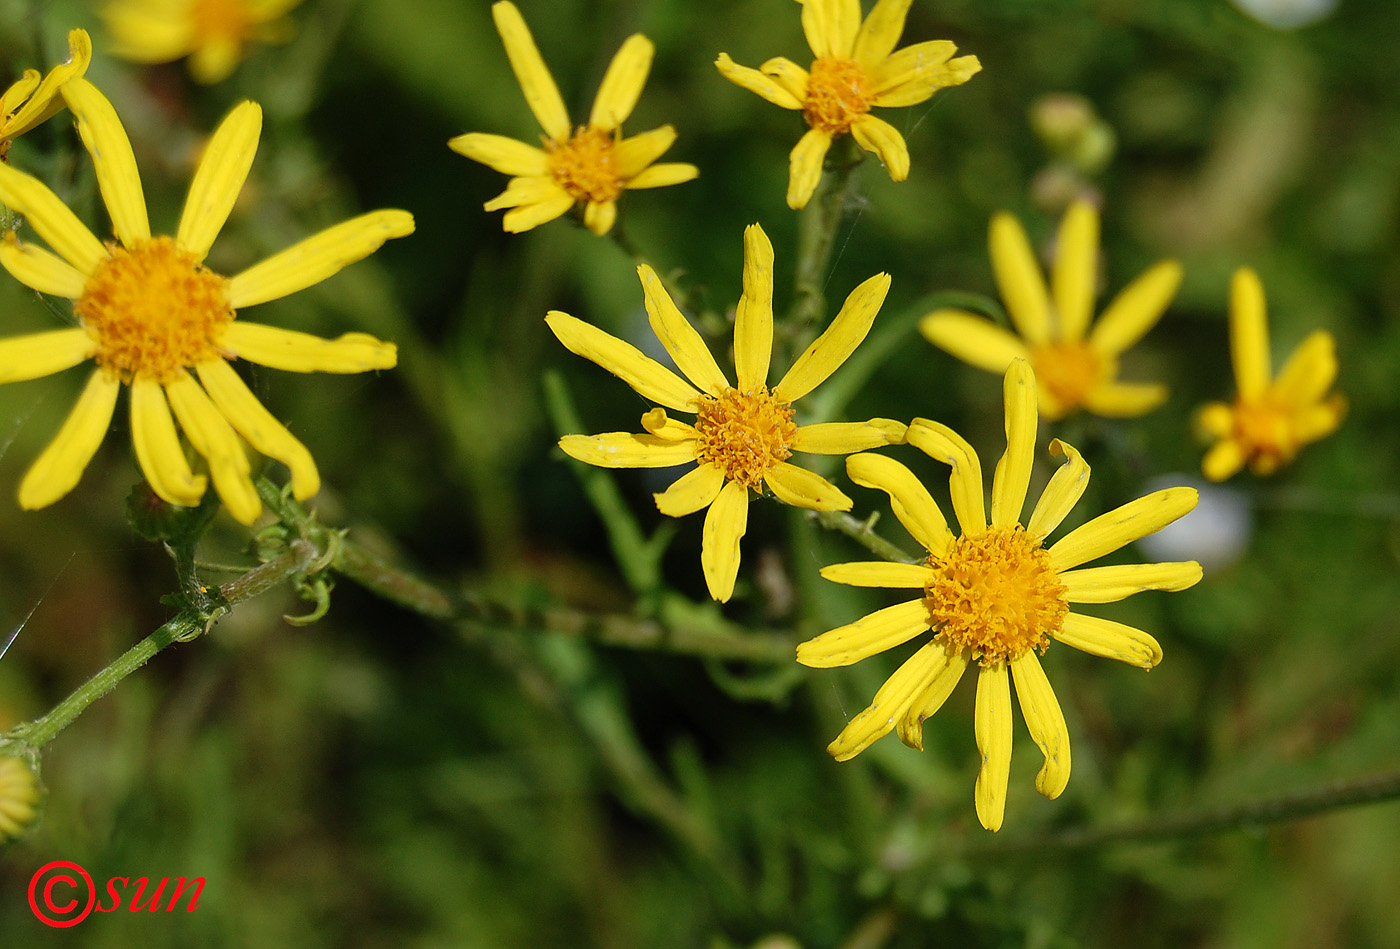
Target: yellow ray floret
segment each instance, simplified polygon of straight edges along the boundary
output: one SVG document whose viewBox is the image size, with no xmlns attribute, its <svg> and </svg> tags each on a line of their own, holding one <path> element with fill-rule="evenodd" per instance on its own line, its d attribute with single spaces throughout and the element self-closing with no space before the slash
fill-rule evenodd
<svg viewBox="0 0 1400 949">
<path fill-rule="evenodd" d="M 60 94 L 63 85 L 70 80 L 84 76 L 91 59 L 91 42 L 87 32 L 81 29 L 74 29 L 68 34 L 69 58 L 42 77 L 37 70 L 29 69 L 0 95 L 0 161 L 4 158 L 11 141 L 48 119 L 63 108 L 64 102 Z"/>
<path fill-rule="evenodd" d="M 828 329 L 806 349 L 776 384 L 768 386 L 773 341 L 773 247 L 757 223 L 746 229 L 742 296 L 737 306 L 734 342 L 737 386 L 730 383 L 698 331 L 683 315 L 650 266 L 638 267 L 651 328 L 683 374 L 684 379 L 626 342 L 562 312 L 551 311 L 545 321 L 566 348 L 623 378 L 640 395 L 660 405 L 641 417 L 642 434 L 567 435 L 559 442 L 564 452 L 585 463 L 611 468 L 697 466 L 654 497 L 661 513 L 678 517 L 708 508 L 702 538 L 702 568 L 711 597 L 726 602 L 732 594 L 740 561 L 739 542 L 746 529 L 749 493 L 767 490 L 784 503 L 816 510 L 849 510 L 852 501 L 823 477 L 787 461 L 796 452 L 838 455 L 900 442 L 907 426 L 889 419 L 797 425 L 792 404 L 822 383 L 841 365 L 866 336 L 890 286 L 886 273 L 871 277 L 852 292 Z M 669 418 L 666 408 L 694 415 L 694 423 Z"/>
<path fill-rule="evenodd" d="M 562 216 L 577 204 L 583 204 L 585 226 L 601 237 L 615 224 L 618 200 L 623 191 L 663 187 L 691 180 L 700 173 L 693 164 L 656 162 L 672 145 L 677 133 L 668 125 L 624 139 L 620 128 L 634 108 L 646 82 L 654 50 L 652 42 L 640 33 L 628 38 L 613 59 L 598 91 L 587 124 L 573 127 L 557 87 L 517 7 L 505 1 L 492 5 L 493 18 L 529 107 L 546 134 L 542 148 L 490 133 L 465 133 L 447 143 L 456 152 L 512 177 L 503 193 L 485 204 L 486 211 L 508 209 L 503 219 L 504 230 L 519 233 Z"/>
<path fill-rule="evenodd" d="M 294 33 L 293 23 L 285 16 L 301 0 L 110 0 L 100 11 L 113 39 L 112 54 L 139 63 L 163 63 L 189 57 L 189 71 L 196 81 L 207 84 L 217 83 L 228 77 L 242 60 L 253 43 L 285 43 Z"/>
<path fill-rule="evenodd" d="M 922 748 L 922 723 L 939 709 L 969 665 L 977 664 L 975 731 L 981 762 L 974 798 L 981 824 L 994 832 L 1003 823 L 1012 746 L 1011 692 L 1013 683 L 1029 731 L 1045 759 L 1035 784 L 1044 796 L 1056 798 L 1068 784 L 1071 762 L 1069 736 L 1062 711 L 1037 656 L 1053 639 L 1096 655 L 1151 669 L 1161 658 L 1161 648 L 1149 634 L 1119 623 L 1070 611 L 1071 604 L 1113 602 L 1145 590 L 1182 590 L 1200 581 L 1201 567 L 1195 562 L 1144 564 L 1070 570 L 1157 530 L 1195 508 L 1196 490 L 1173 487 L 1133 501 L 1078 527 L 1047 548 L 1044 544 L 1083 493 L 1090 471 L 1076 449 L 1052 440 L 1051 453 L 1066 460 L 1051 479 L 1024 527 L 1021 518 L 1030 478 L 1037 423 L 1034 371 L 1025 359 L 1015 359 L 1004 376 L 1007 448 L 994 472 L 990 518 L 984 510 L 981 464 L 963 439 L 941 424 L 917 418 L 908 426 L 907 441 L 951 467 L 950 490 L 961 533 L 954 538 L 936 502 L 908 468 L 891 459 L 865 452 L 846 459 L 853 482 L 887 492 L 894 514 L 929 554 L 922 564 L 860 563 L 830 565 L 821 571 L 826 580 L 861 586 L 921 590 L 922 597 L 883 609 L 797 646 L 797 660 L 810 667 L 846 666 L 930 633 L 931 637 L 888 679 L 868 708 L 855 717 L 827 748 L 839 760 L 850 760 L 893 729 L 908 746 Z"/>
<path fill-rule="evenodd" d="M 849 133 L 863 150 L 877 154 L 895 182 L 906 179 L 911 165 L 906 143 L 897 129 L 870 113 L 872 107 L 905 107 L 925 102 L 939 89 L 962 84 L 982 68 L 976 56 L 953 57 L 957 47 L 949 41 L 927 41 L 895 51 L 912 0 L 879 0 L 862 23 L 859 0 L 804 0 L 801 18 L 803 29 L 814 58 L 807 70 L 785 57 L 772 58 L 756 69 L 739 65 L 722 52 L 715 65 L 728 80 L 787 110 L 801 111 L 808 129 L 791 153 L 787 204 L 796 210 L 805 206 L 817 188 L 826 155 L 833 140 Z"/>
<path fill-rule="evenodd" d="M 1123 289 L 1090 328 L 1096 291 L 1100 217 L 1092 205 L 1079 200 L 1070 207 L 1061 222 L 1048 288 L 1023 227 L 1011 214 L 1001 213 L 992 218 L 989 244 L 996 282 L 1014 328 L 1014 333 L 981 316 L 957 309 L 939 309 L 922 318 L 919 329 L 931 342 L 969 364 L 1001 375 L 1017 357 L 1031 361 L 1038 381 L 1040 414 L 1053 421 L 1080 409 L 1106 417 L 1136 416 L 1154 409 L 1167 397 L 1165 385 L 1126 383 L 1118 380 L 1118 358 L 1156 324 L 1175 294 L 1183 273 L 1175 260 L 1160 261 Z"/>
<path fill-rule="evenodd" d="M 1230 304 L 1230 347 L 1238 393 L 1233 403 L 1214 402 L 1205 406 L 1198 415 L 1199 426 L 1216 441 L 1202 461 L 1205 476 L 1217 482 L 1229 478 L 1247 464 L 1256 475 L 1266 476 L 1292 461 L 1303 447 L 1336 431 L 1345 416 L 1348 403 L 1343 395 L 1329 392 L 1338 370 L 1333 335 L 1319 329 L 1300 342 L 1276 377 L 1272 376 L 1264 289 L 1256 273 L 1248 268 L 1240 268 L 1233 277 Z"/>
<path fill-rule="evenodd" d="M 238 319 L 240 309 L 303 290 L 376 251 L 386 240 L 413 232 L 413 217 L 403 210 L 377 210 L 323 231 L 230 278 L 209 270 L 202 262 L 229 214 L 250 170 L 261 129 L 261 109 L 253 102 L 238 104 L 214 133 L 197 168 L 175 237 L 152 236 L 140 180 L 128 138 L 110 102 L 84 78 L 70 79 L 62 88 L 96 168 L 97 180 L 118 240 L 105 245 L 39 180 L 0 164 L 0 202 L 23 215 L 52 252 L 8 234 L 0 244 L 0 262 L 17 280 L 40 292 L 70 298 L 78 327 L 0 340 L 0 383 L 24 381 L 64 370 L 91 359 L 97 364 L 67 421 L 21 481 L 18 501 L 28 510 L 59 500 L 76 485 L 107 431 L 122 384 L 129 386 L 133 447 L 147 481 L 158 495 L 176 506 L 198 504 L 210 479 L 232 515 L 249 524 L 262 512 L 243 442 L 289 467 L 294 495 L 304 500 L 319 491 L 319 476 L 308 449 L 264 408 L 227 362 L 238 357 L 288 371 L 349 373 L 393 367 L 396 347 L 359 332 L 331 340 Z M 191 470 L 179 437 L 180 430 L 204 461 L 208 474 Z"/>
</svg>

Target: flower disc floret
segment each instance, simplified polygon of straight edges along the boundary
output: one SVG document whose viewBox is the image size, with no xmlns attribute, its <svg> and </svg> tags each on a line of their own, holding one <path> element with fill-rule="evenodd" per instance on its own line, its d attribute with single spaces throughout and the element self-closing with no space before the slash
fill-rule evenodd
<svg viewBox="0 0 1400 949">
<path fill-rule="evenodd" d="M 766 385 L 744 391 L 727 386 L 718 397 L 705 396 L 697 402 L 697 433 L 696 456 L 698 461 L 713 465 L 722 471 L 726 480 L 757 489 L 768 472 L 789 458 L 797 430 L 792 406 L 775 398 Z"/>
<path fill-rule="evenodd" d="M 173 380 L 180 370 L 190 368 L 217 355 L 213 341 L 234 318 L 226 278 L 203 267 L 195 253 L 180 249 L 170 237 L 160 236 L 139 242 L 131 248 L 109 245 L 110 256 L 99 263 L 75 304 L 75 312 L 97 345 L 95 360 L 126 382 L 138 376 L 164 384 Z"/>
<path fill-rule="evenodd" d="M 1030 350 L 1030 360 L 1040 384 L 1063 406 L 1076 407 L 1088 404 L 1091 394 L 1105 376 L 1105 359 L 1083 340 L 1065 340 L 1045 344 Z"/>
<path fill-rule="evenodd" d="M 1066 590 L 1041 543 L 1041 539 L 1020 527 L 996 528 L 954 540 L 945 557 L 930 556 L 927 563 L 933 574 L 924 584 L 930 627 L 936 631 L 950 653 L 967 650 L 984 664 L 1015 658 L 1032 649 L 1044 652 L 1051 635 L 1059 632 L 1068 609 Z"/>
<path fill-rule="evenodd" d="M 578 129 L 568 141 L 561 143 L 546 141 L 549 171 L 555 182 L 576 201 L 606 202 L 616 200 L 623 190 L 623 184 L 617 172 L 614 153 L 615 136 L 606 129 L 585 126 Z"/>
<path fill-rule="evenodd" d="M 856 60 L 840 57 L 821 57 L 813 62 L 808 80 L 807 93 L 803 106 L 803 114 L 808 126 L 834 137 L 846 134 L 858 119 L 870 111 L 873 101 L 869 91 L 869 80 L 863 67 Z"/>
</svg>

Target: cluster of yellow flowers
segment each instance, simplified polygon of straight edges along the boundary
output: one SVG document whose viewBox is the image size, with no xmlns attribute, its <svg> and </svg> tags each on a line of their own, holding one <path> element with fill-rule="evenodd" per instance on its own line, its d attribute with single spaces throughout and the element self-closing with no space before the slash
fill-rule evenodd
<svg viewBox="0 0 1400 949">
<path fill-rule="evenodd" d="M 982 762 L 975 795 L 978 818 L 991 831 L 1002 826 L 1011 752 L 1011 683 L 1045 762 L 1036 787 L 1053 799 L 1067 786 L 1071 751 L 1064 717 L 1037 657 L 1052 640 L 1148 669 L 1163 655 L 1152 635 L 1116 622 L 1070 611 L 1070 605 L 1112 602 L 1146 590 L 1182 591 L 1202 577 L 1195 561 L 1083 567 L 1187 514 L 1197 502 L 1191 487 L 1162 489 L 1093 519 L 1045 545 L 1085 491 L 1090 468 L 1075 448 L 1055 438 L 1048 451 L 1063 462 L 1025 518 L 1039 418 L 1057 419 L 1079 409 L 1106 416 L 1140 416 L 1165 400 L 1164 386 L 1119 381 L 1118 357 L 1154 326 L 1175 294 L 1183 272 L 1175 261 L 1160 262 L 1126 287 L 1093 325 L 1100 221 L 1091 205 L 1076 202 L 1063 217 L 1049 289 L 1020 222 L 1003 213 L 991 221 L 990 250 L 996 282 L 1016 333 L 973 313 L 943 309 L 924 316 L 919 328 L 932 343 L 1004 378 L 1006 448 L 994 470 L 987 510 L 982 465 L 971 445 L 947 426 L 925 418 L 799 423 L 795 404 L 831 377 L 865 339 L 891 286 L 883 272 L 855 286 L 830 324 L 772 384 L 775 250 L 759 224 L 744 231 L 743 287 L 733 324 L 733 375 L 728 374 L 650 266 L 637 268 L 650 325 L 680 374 L 584 320 L 552 310 L 545 323 L 564 346 L 615 374 L 655 406 L 640 417 L 640 431 L 565 436 L 559 446 L 577 460 L 614 469 L 695 465 L 654 498 L 662 514 L 679 517 L 705 509 L 700 565 L 711 597 L 726 602 L 734 592 L 751 493 L 815 511 L 850 511 L 854 502 L 829 480 L 791 461 L 794 453 L 844 455 L 851 482 L 886 493 L 895 515 L 928 555 L 919 563 L 849 563 L 826 566 L 821 575 L 840 584 L 918 590 L 915 596 L 799 645 L 796 660 L 814 667 L 844 666 L 930 634 L 828 747 L 836 759 L 850 759 L 893 729 L 908 746 L 921 747 L 923 721 L 940 707 L 971 662 L 978 664 L 975 731 Z M 243 443 L 287 466 L 297 498 L 316 494 L 320 476 L 309 452 L 255 397 L 229 363 L 238 358 L 293 372 L 359 372 L 395 366 L 395 345 L 355 332 L 330 340 L 237 319 L 240 310 L 305 289 L 415 228 L 403 210 L 373 211 L 321 232 L 229 278 L 203 264 L 249 173 L 262 126 L 259 106 L 242 102 L 217 127 L 198 165 L 174 236 L 153 236 L 131 145 L 111 103 L 84 76 L 92 52 L 86 33 L 74 30 L 70 58 L 43 79 L 31 71 L 4 94 L 0 140 L 19 135 L 67 105 L 93 162 L 115 239 L 100 241 L 43 182 L 0 162 L 0 203 L 23 217 L 51 251 L 9 233 L 0 244 L 0 264 L 27 287 L 73 300 L 74 327 L 0 341 L 0 384 L 37 378 L 92 360 L 96 365 L 70 417 L 21 481 L 18 502 L 27 509 L 51 504 L 74 487 L 109 426 L 120 388 L 129 385 L 131 440 L 152 490 L 173 505 L 194 505 L 212 484 L 235 519 L 250 524 L 262 513 Z M 526 231 L 581 207 L 584 226 L 599 236 L 614 228 L 621 192 L 680 184 L 699 175 L 694 164 L 657 162 L 677 138 L 671 125 L 627 137 L 622 132 L 649 75 L 654 45 L 640 33 L 627 39 L 611 62 L 586 123 L 576 127 L 521 15 L 511 2 L 497 2 L 491 9 L 512 69 L 545 136 L 540 147 L 493 134 L 469 133 L 450 139 L 449 147 L 512 178 L 485 210 L 506 209 L 504 229 Z M 808 128 L 791 153 L 787 203 L 799 210 L 815 195 L 831 141 L 848 134 L 899 182 L 910 173 L 910 155 L 902 134 L 870 110 L 913 105 L 978 73 L 981 63 L 942 40 L 896 49 L 911 0 L 879 0 L 863 19 L 859 0 L 801 0 L 801 23 L 814 58 L 807 69 L 781 56 L 749 69 L 719 53 L 716 68 L 730 81 L 802 116 Z M 1230 333 L 1238 397 L 1203 409 L 1199 426 L 1219 441 L 1204 458 L 1205 474 L 1223 480 L 1245 465 L 1266 474 L 1339 425 L 1346 405 L 1328 391 L 1337 372 L 1333 340 L 1322 331 L 1307 339 L 1271 381 L 1263 290 L 1252 270 L 1240 270 L 1231 294 Z M 237 65 L 247 41 L 278 36 L 292 0 L 114 0 L 106 12 L 120 54 L 150 63 L 189 55 L 196 78 L 215 82 Z M 908 444 L 947 466 L 956 535 L 925 485 L 903 463 L 869 450 Z M 190 466 L 176 423 L 208 470 Z"/>
</svg>

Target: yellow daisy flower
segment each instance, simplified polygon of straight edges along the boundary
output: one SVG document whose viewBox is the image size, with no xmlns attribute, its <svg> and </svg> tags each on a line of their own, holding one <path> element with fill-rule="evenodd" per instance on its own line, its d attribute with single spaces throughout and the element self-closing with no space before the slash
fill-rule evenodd
<svg viewBox="0 0 1400 949">
<path fill-rule="evenodd" d="M 1232 406 L 1218 401 L 1206 405 L 1197 416 L 1200 426 L 1217 441 L 1203 459 L 1203 473 L 1215 482 L 1230 478 L 1247 463 L 1255 474 L 1264 476 L 1291 462 L 1303 446 L 1335 432 L 1346 414 L 1347 402 L 1342 394 L 1325 395 L 1335 379 L 1338 369 L 1333 336 L 1324 330 L 1313 331 L 1292 353 L 1275 379 L 1270 376 L 1271 361 L 1264 290 L 1256 272 L 1244 266 L 1233 275 L 1230 306 L 1230 347 L 1238 393 Z"/>
<path fill-rule="evenodd" d="M 790 178 L 786 201 L 793 210 L 803 208 L 813 195 L 821 176 L 824 158 L 833 140 L 850 133 L 861 148 L 880 157 L 894 182 L 906 180 L 911 165 L 906 143 L 897 128 L 869 113 L 872 107 L 905 107 L 925 102 L 939 89 L 962 84 L 982 68 L 976 56 L 952 58 L 957 46 L 949 41 L 927 41 L 895 51 L 912 0 L 879 0 L 862 23 L 860 0 L 798 0 L 804 4 L 800 22 L 815 59 L 807 71 L 785 57 L 770 58 L 757 70 L 737 64 L 723 52 L 715 62 L 724 78 L 783 108 L 801 111 L 809 129 L 790 153 Z"/>
<path fill-rule="evenodd" d="M 698 461 L 698 465 L 654 498 L 661 513 L 678 518 L 708 507 L 702 538 L 702 568 L 711 597 L 723 603 L 731 597 L 740 560 L 739 543 L 746 529 L 749 491 L 760 492 L 763 484 L 784 503 L 816 510 L 850 510 L 852 500 L 819 475 L 787 462 L 793 451 L 838 455 L 902 441 L 905 425 L 888 419 L 797 425 L 792 404 L 822 383 L 845 361 L 865 337 L 889 289 L 890 277 L 881 272 L 853 290 L 828 328 L 771 388 L 767 385 L 773 339 L 773 247 L 758 224 L 746 227 L 743 292 L 736 311 L 733 347 L 738 385 L 731 385 L 697 331 L 681 313 L 650 266 L 638 267 L 651 327 L 686 379 L 682 378 L 622 340 L 562 312 L 550 311 L 545 321 L 565 347 L 617 375 L 644 397 L 661 405 L 641 417 L 642 434 L 566 435 L 559 444 L 568 455 L 590 464 L 611 468 L 670 467 Z M 697 415 L 693 424 L 668 417 L 666 408 Z"/>
<path fill-rule="evenodd" d="M 896 671 L 826 750 L 840 761 L 851 759 L 894 728 L 907 746 L 922 749 L 922 722 L 940 708 L 972 661 L 978 664 L 974 730 L 982 762 L 975 793 L 976 810 L 983 827 L 996 832 L 1003 822 L 1012 744 L 1010 681 L 1014 681 L 1028 729 L 1046 757 L 1036 788 L 1052 800 L 1064 790 L 1070 775 L 1070 747 L 1065 720 L 1037 656 L 1052 638 L 1090 653 L 1151 669 L 1161 658 L 1160 646 L 1148 633 L 1122 624 L 1069 611 L 1069 604 L 1114 602 L 1145 590 L 1183 590 L 1203 576 L 1196 561 L 1075 568 L 1157 530 L 1192 510 L 1198 493 L 1190 487 L 1167 488 L 1130 502 L 1074 529 L 1048 548 L 1041 546 L 1078 501 L 1087 485 L 1090 470 L 1076 449 L 1057 439 L 1050 443 L 1051 454 L 1065 457 L 1023 527 L 1020 518 L 1031 474 L 1037 423 L 1035 376 L 1028 362 L 1015 360 L 1005 375 L 1007 449 L 994 471 L 989 522 L 984 513 L 982 469 L 970 445 L 945 425 L 915 418 L 907 431 L 907 442 L 951 467 L 951 500 L 962 534 L 955 538 L 930 493 L 905 466 L 885 456 L 863 453 L 846 459 L 853 482 L 888 492 L 895 515 L 929 554 L 925 563 L 844 563 L 823 568 L 824 578 L 851 585 L 921 590 L 920 598 L 883 609 L 797 646 L 798 662 L 820 668 L 848 665 L 897 646 L 931 629 L 934 635 Z"/>
<path fill-rule="evenodd" d="M 12 140 L 40 124 L 62 109 L 64 102 L 58 94 L 65 81 L 84 75 L 91 59 L 91 43 L 88 35 L 83 29 L 73 29 L 68 35 L 70 54 L 68 60 L 56 66 L 43 79 L 37 70 L 29 69 L 0 96 L 0 161 L 4 160 Z"/>
<path fill-rule="evenodd" d="M 141 184 L 130 142 L 110 102 L 86 79 L 72 79 L 62 90 L 93 163 L 117 241 L 103 243 L 41 182 L 8 166 L 0 166 L 0 201 L 22 215 L 56 254 L 7 234 L 0 244 L 0 264 L 22 283 L 39 292 L 70 298 L 79 325 L 0 341 L 0 384 L 47 376 L 91 359 L 97 363 L 77 404 L 56 436 L 27 472 L 19 488 L 19 505 L 30 510 L 53 503 L 73 489 L 107 431 L 121 385 L 131 386 L 130 424 L 137 461 L 155 493 L 174 505 L 197 505 L 206 489 L 206 476 L 191 472 L 173 422 L 176 418 L 195 450 L 207 460 L 215 488 L 235 518 L 250 524 L 262 510 L 239 435 L 258 451 L 289 466 L 294 494 L 304 500 L 319 490 L 319 477 L 310 453 L 260 403 L 228 363 L 236 357 L 287 371 L 352 373 L 395 366 L 396 347 L 359 332 L 331 340 L 235 319 L 238 310 L 292 294 L 327 278 L 414 227 L 410 213 L 385 209 L 361 215 L 306 239 L 229 278 L 207 269 L 202 263 L 231 210 L 249 172 L 261 130 L 261 109 L 250 101 L 236 106 L 213 135 L 196 170 L 175 237 L 151 235 Z"/>
<path fill-rule="evenodd" d="M 1003 211 L 991 219 L 990 252 L 997 286 L 1018 336 L 983 317 L 957 309 L 939 309 L 922 318 L 919 329 L 932 343 L 972 365 L 1001 375 L 1016 358 L 1029 359 L 1038 378 L 1040 414 L 1053 421 L 1081 408 L 1105 417 L 1139 416 L 1158 406 L 1168 395 L 1164 385 L 1119 382 L 1117 359 L 1155 325 L 1176 293 L 1183 271 L 1175 259 L 1158 262 L 1121 291 L 1089 330 L 1095 299 L 1100 217 L 1092 205 L 1078 200 L 1067 211 L 1060 224 L 1049 293 L 1024 229 L 1015 217 Z"/>
<path fill-rule="evenodd" d="M 545 132 L 543 149 L 496 134 L 466 133 L 447 142 L 454 151 L 512 177 L 503 193 L 483 205 L 486 211 L 508 208 L 502 223 L 507 232 L 520 233 L 560 217 L 578 203 L 585 204 L 584 223 L 595 235 L 604 236 L 615 223 L 618 198 L 624 190 L 657 188 L 681 183 L 699 176 L 698 168 L 690 163 L 654 163 L 676 140 L 674 127 L 667 125 L 624 139 L 620 127 L 630 115 L 645 85 L 654 51 L 653 43 L 640 33 L 629 37 L 612 60 L 597 94 L 587 124 L 574 129 L 557 87 L 519 11 L 510 1 L 494 3 L 492 13 L 512 67 L 530 107 Z"/>
<path fill-rule="evenodd" d="M 37 777 L 27 764 L 15 757 L 0 754 L 0 844 L 22 836 L 33 823 L 37 815 L 40 795 Z"/>
<path fill-rule="evenodd" d="M 196 81 L 206 84 L 218 83 L 229 76 L 246 55 L 250 43 L 285 43 L 293 33 L 293 24 L 283 16 L 301 0 L 112 0 L 100 10 L 113 40 L 112 54 L 142 64 L 167 63 L 189 56 L 189 71 Z"/>
</svg>

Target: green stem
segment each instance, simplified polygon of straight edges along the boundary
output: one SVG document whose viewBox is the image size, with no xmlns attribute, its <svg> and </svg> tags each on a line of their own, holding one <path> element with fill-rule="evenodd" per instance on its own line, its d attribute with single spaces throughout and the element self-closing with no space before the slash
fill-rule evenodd
<svg viewBox="0 0 1400 949">
<path fill-rule="evenodd" d="M 847 139 L 837 146 L 838 154 L 830 157 L 816 192 L 802 211 L 799 223 L 797 271 L 795 281 L 795 297 L 786 328 L 799 342 L 821 318 L 825 309 L 825 286 L 836 235 L 842 219 L 854 196 L 854 170 L 861 162 L 864 153 L 854 150 Z"/>
<path fill-rule="evenodd" d="M 873 514 L 864 522 L 847 513 L 827 511 L 829 512 L 811 512 L 810 516 L 823 527 L 844 534 L 857 542 L 885 561 L 905 563 L 907 564 L 920 562 L 921 558 L 912 557 L 901 548 L 876 534 L 873 529 L 878 519 L 878 514 Z"/>
</svg>

